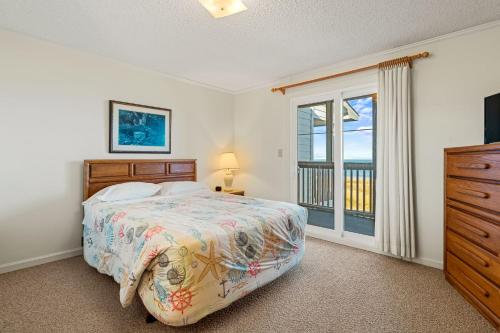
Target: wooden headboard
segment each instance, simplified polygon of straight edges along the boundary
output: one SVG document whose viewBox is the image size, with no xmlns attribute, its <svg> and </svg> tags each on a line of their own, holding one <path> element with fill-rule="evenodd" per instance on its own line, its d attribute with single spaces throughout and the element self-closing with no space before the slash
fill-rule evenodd
<svg viewBox="0 0 500 333">
<path fill-rule="evenodd" d="M 101 189 L 108 186 L 122 183 L 135 181 L 157 183 L 172 181 L 196 181 L 196 160 L 192 159 L 173 160 L 155 159 L 144 160 L 138 159 L 120 160 L 84 160 L 84 191 L 83 196 L 85 200 Z"/>
</svg>

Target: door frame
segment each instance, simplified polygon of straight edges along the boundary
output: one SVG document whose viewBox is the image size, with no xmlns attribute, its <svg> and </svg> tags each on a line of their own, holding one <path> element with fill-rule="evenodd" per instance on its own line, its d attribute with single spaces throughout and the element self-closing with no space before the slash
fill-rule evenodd
<svg viewBox="0 0 500 333">
<path fill-rule="evenodd" d="M 334 173 L 334 180 L 335 184 L 344 184 L 343 155 L 343 135 L 335 135 L 335 133 L 343 133 L 343 124 L 342 119 L 341 104 L 343 100 L 348 98 L 378 93 L 377 84 L 374 78 L 370 83 L 362 85 L 352 86 L 348 86 L 322 93 L 294 97 L 290 99 L 290 202 L 297 203 L 298 184 L 297 183 L 297 167 L 298 163 L 297 148 L 297 108 L 302 105 L 311 104 L 327 100 L 333 100 L 333 128 L 331 141 L 333 141 L 333 156 L 332 160 L 335 166 Z M 310 236 L 347 245 L 368 250 L 376 250 L 378 235 L 377 225 L 375 223 L 375 236 L 370 236 L 344 231 L 344 186 L 334 186 L 334 209 L 335 229 L 330 229 L 307 224 L 306 233 Z M 341 206 L 341 210 L 336 208 Z"/>
</svg>

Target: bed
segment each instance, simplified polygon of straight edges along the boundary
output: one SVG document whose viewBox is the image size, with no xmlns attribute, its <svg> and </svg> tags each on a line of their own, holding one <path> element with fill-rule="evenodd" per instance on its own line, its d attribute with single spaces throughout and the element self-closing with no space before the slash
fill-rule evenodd
<svg viewBox="0 0 500 333">
<path fill-rule="evenodd" d="M 196 160 L 89 160 L 84 162 L 84 184 L 85 214 L 83 225 L 84 257 L 87 263 L 102 273 L 112 276 L 120 285 L 120 302 L 124 307 L 128 306 L 137 293 L 150 314 L 167 325 L 180 326 L 191 324 L 233 302 L 285 273 L 300 262 L 305 250 L 305 227 L 308 215 L 304 208 L 293 204 L 201 190 L 175 195 L 158 195 L 140 199 L 110 202 L 101 202 L 91 198 L 93 194 L 108 186 L 128 182 L 141 182 L 156 183 L 196 180 Z"/>
</svg>

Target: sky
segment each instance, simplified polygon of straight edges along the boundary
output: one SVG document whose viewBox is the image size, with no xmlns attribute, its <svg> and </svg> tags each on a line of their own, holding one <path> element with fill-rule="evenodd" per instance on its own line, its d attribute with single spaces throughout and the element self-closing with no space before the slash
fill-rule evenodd
<svg viewBox="0 0 500 333">
<path fill-rule="evenodd" d="M 358 99 L 352 99 L 348 101 L 352 108 L 357 111 L 360 116 L 358 121 L 343 122 L 343 128 L 344 134 L 343 138 L 344 142 L 344 160 L 372 160 L 372 137 L 373 133 L 372 128 L 373 124 L 372 105 L 372 97 L 367 97 Z M 326 160 L 326 126 L 315 127 L 314 134 L 314 160 Z"/>
</svg>

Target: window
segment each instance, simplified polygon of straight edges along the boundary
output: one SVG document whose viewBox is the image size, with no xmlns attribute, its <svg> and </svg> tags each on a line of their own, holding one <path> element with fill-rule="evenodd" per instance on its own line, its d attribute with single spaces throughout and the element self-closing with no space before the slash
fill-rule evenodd
<svg viewBox="0 0 500 333">
<path fill-rule="evenodd" d="M 299 161 L 332 161 L 332 151 L 331 147 L 332 143 L 332 108 L 333 100 L 319 103 L 307 105 L 298 106 L 297 122 L 298 126 L 297 128 L 298 156 Z"/>
</svg>

